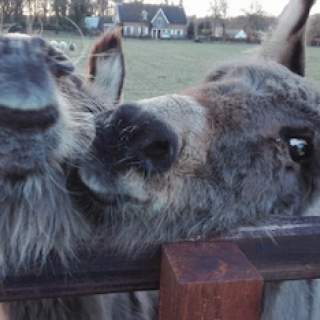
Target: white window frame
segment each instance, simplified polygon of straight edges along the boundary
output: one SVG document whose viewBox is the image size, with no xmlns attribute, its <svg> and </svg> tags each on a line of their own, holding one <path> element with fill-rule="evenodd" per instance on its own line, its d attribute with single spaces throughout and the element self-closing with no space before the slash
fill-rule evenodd
<svg viewBox="0 0 320 320">
<path fill-rule="evenodd" d="M 124 26 L 124 35 L 133 35 L 134 33 L 134 27 L 132 26 Z"/>
<path fill-rule="evenodd" d="M 143 35 L 148 35 L 149 33 L 149 28 L 145 26 L 143 28 Z"/>
</svg>

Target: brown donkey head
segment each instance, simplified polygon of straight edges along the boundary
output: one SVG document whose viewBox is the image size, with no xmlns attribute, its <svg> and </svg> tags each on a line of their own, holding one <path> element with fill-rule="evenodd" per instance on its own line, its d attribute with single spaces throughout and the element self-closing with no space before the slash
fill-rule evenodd
<svg viewBox="0 0 320 320">
<path fill-rule="evenodd" d="M 264 44 L 259 55 L 250 61 L 231 62 L 214 69 L 202 84 L 178 94 L 163 96 L 119 106 L 111 115 L 107 113 L 98 117 L 97 135 L 92 147 L 90 156 L 83 162 L 80 173 L 83 182 L 91 191 L 88 195 L 101 218 L 105 220 L 105 229 L 127 249 L 141 240 L 150 241 L 165 241 L 192 234 L 207 234 L 212 231 L 236 227 L 275 217 L 303 215 L 319 194 L 320 140 L 320 94 L 315 86 L 303 78 L 305 58 L 305 26 L 313 1 L 292 0 L 282 14 L 274 31 Z"/>
</svg>

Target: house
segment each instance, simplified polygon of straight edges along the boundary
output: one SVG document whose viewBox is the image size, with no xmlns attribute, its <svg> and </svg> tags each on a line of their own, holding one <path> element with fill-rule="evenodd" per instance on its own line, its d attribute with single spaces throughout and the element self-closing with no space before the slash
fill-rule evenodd
<svg viewBox="0 0 320 320">
<path fill-rule="evenodd" d="M 115 25 L 113 21 L 113 17 L 111 16 L 105 16 L 103 19 L 103 32 L 105 33 L 109 31 L 110 30 L 115 28 Z"/>
<path fill-rule="evenodd" d="M 114 22 L 118 25 L 123 27 L 123 35 L 126 37 L 150 37 L 154 39 L 167 39 L 171 38 L 178 39 L 185 39 L 187 36 L 187 19 L 185 11 L 182 6 L 145 4 L 139 0 L 134 2 L 126 3 L 116 3 Z"/>
<path fill-rule="evenodd" d="M 88 30 L 90 34 L 98 34 L 102 32 L 104 32 L 104 33 L 111 29 L 112 29 L 116 26 L 115 25 L 113 22 L 113 17 L 111 16 L 107 16 L 103 18 L 95 17 L 85 17 L 85 26 L 87 30 Z"/>
<path fill-rule="evenodd" d="M 89 30 L 101 30 L 102 24 L 102 19 L 97 17 L 85 17 L 85 28 Z"/>
<path fill-rule="evenodd" d="M 236 39 L 239 34 L 240 34 L 242 30 L 236 29 L 228 29 L 224 32 L 226 32 L 226 35 L 228 39 Z"/>
<path fill-rule="evenodd" d="M 223 36 L 223 29 L 224 28 L 220 27 L 215 26 L 213 29 L 213 36 L 217 38 L 222 38 Z"/>
<path fill-rule="evenodd" d="M 239 31 L 235 36 L 235 39 L 247 39 L 247 35 L 245 31 L 243 30 Z"/>
</svg>

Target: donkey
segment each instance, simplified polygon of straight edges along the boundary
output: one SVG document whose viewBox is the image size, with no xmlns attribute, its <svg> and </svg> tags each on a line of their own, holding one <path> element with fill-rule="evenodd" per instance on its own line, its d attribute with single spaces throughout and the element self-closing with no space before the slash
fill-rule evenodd
<svg viewBox="0 0 320 320">
<path fill-rule="evenodd" d="M 89 67 L 89 79 L 78 78 L 73 72 L 73 66 L 63 53 L 50 45 L 40 38 L 20 35 L 0 36 L 0 133 L 1 137 L 0 176 L 1 181 L 0 248 L 0 282 L 8 275 L 16 275 L 23 271 L 28 271 L 31 264 L 38 263 L 42 266 L 53 258 L 60 261 L 67 271 L 70 265 L 76 262 L 76 253 L 81 246 L 88 247 L 94 231 L 99 225 L 87 210 L 83 211 L 79 204 L 82 194 L 73 192 L 77 180 L 73 179 L 76 166 L 87 151 L 95 136 L 94 116 L 105 110 L 112 110 L 116 102 L 120 99 L 125 71 L 119 30 L 105 35 L 93 49 Z M 155 294 L 138 293 L 127 294 L 101 295 L 81 297 L 7 303 L 0 306 L 0 320 L 109 320 L 114 319 L 147 320 L 150 315 L 155 315 Z M 103 70 L 103 78 L 95 73 L 95 66 L 99 66 L 99 71 Z M 98 90 L 103 83 L 104 91 Z"/>
<path fill-rule="evenodd" d="M 320 213 L 316 210 L 320 187 L 320 93 L 316 86 L 303 78 L 305 70 L 305 28 L 314 0 L 291 0 L 279 18 L 277 24 L 255 59 L 228 63 L 213 70 L 200 85 L 187 89 L 179 94 L 168 95 L 121 105 L 113 111 L 100 114 L 97 118 L 97 134 L 90 151 L 80 164 L 79 175 L 86 194 L 86 202 L 92 203 L 90 212 L 104 225 L 102 233 L 108 242 L 111 237 L 125 253 L 139 250 L 141 243 L 172 241 L 178 238 L 200 234 L 204 237 L 211 232 L 230 229 L 285 217 L 306 215 L 312 208 L 315 215 Z M 296 281 L 265 286 L 261 320 L 320 320 L 320 290 L 318 281 Z"/>
<path fill-rule="evenodd" d="M 92 236 L 93 226 L 88 218 L 80 210 L 67 189 L 68 173 L 89 148 L 95 136 L 95 127 L 93 115 L 108 107 L 109 102 L 102 104 L 94 92 L 73 74 L 73 66 L 63 53 L 50 45 L 40 38 L 23 35 L 0 35 L 0 181 L 0 209 L 0 281 L 4 280 L 7 275 L 15 275 L 28 270 L 33 263 L 37 263 L 41 266 L 52 259 L 58 260 L 66 269 L 75 262 L 76 252 L 80 246 L 88 245 Z M 12 320 L 101 320 L 109 313 L 106 309 L 109 302 L 102 296 L 50 299 L 3 304 L 0 316 Z M 113 50 L 112 44 L 117 35 L 112 35 L 104 38 L 103 48 L 106 53 Z M 104 82 L 105 86 L 115 88 L 112 77 L 108 77 L 109 82 Z M 118 93 L 110 94 L 110 100 L 114 100 Z M 106 55 L 105 62 L 110 58 Z M 112 72 L 104 69 L 107 74 Z"/>
</svg>

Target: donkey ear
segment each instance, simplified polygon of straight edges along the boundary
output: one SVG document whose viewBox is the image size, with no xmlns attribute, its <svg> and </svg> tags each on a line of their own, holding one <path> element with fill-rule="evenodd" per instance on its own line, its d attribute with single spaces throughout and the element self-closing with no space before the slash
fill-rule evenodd
<svg viewBox="0 0 320 320">
<path fill-rule="evenodd" d="M 92 83 L 93 87 L 102 99 L 106 99 L 110 101 L 117 102 L 120 100 L 124 82 L 125 72 L 124 58 L 122 48 L 121 33 L 121 29 L 115 29 L 104 35 L 95 45 L 90 55 L 88 69 L 89 79 Z"/>
<path fill-rule="evenodd" d="M 305 39 L 306 27 L 311 7 L 315 2 L 315 0 L 291 0 L 282 13 L 275 28 L 269 37 L 264 43 L 262 47 L 261 56 L 265 58 L 274 60 L 285 66 L 295 73 L 304 76 L 305 74 Z"/>
</svg>

